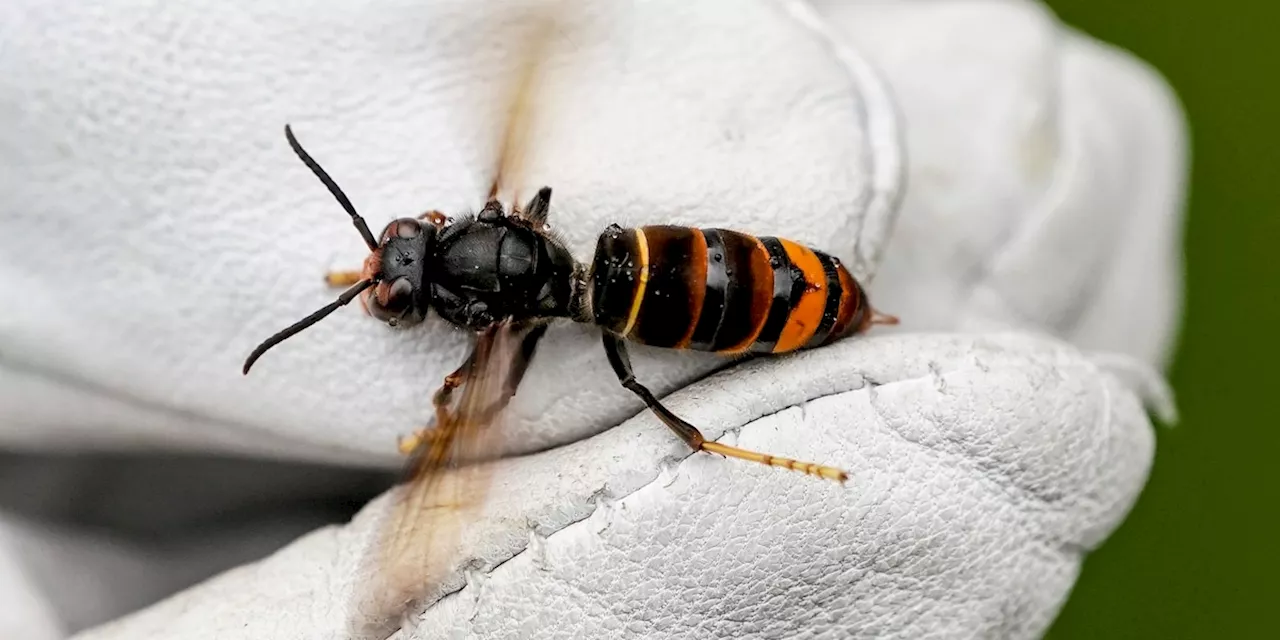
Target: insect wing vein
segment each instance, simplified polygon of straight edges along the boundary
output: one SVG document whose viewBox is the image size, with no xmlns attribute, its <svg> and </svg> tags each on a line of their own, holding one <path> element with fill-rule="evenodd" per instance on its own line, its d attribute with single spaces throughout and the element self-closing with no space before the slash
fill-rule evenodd
<svg viewBox="0 0 1280 640">
<path fill-rule="evenodd" d="M 505 385 L 519 352 L 521 329 L 506 321 L 478 334 L 471 362 L 457 395 L 406 466 L 406 480 L 396 487 L 370 555 L 372 561 L 370 581 L 358 592 L 352 631 L 359 637 L 375 637 L 399 620 L 461 585 L 462 576 L 453 574 L 465 559 L 460 545 L 465 529 L 480 516 L 487 495 L 496 457 L 502 450 L 502 420 L 509 397 Z"/>
</svg>

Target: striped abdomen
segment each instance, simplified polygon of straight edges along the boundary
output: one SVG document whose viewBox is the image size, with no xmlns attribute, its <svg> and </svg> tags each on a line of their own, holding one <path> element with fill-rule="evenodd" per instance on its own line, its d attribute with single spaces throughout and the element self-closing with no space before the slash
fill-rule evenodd
<svg viewBox="0 0 1280 640">
<path fill-rule="evenodd" d="M 752 352 L 778 353 L 818 346 L 864 329 L 870 312 L 865 293 L 848 271 L 833 257 L 784 239 L 753 236 L 728 230 L 667 226 L 647 226 L 629 229 L 612 227 L 599 238 L 592 266 L 592 310 L 595 323 L 630 340 L 653 346 L 733 353 Z"/>
</svg>

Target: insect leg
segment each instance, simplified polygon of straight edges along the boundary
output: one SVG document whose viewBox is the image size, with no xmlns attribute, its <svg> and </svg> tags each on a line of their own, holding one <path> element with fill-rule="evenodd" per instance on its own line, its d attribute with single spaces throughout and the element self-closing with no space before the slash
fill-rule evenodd
<svg viewBox="0 0 1280 640">
<path fill-rule="evenodd" d="M 538 344 L 548 328 L 547 324 L 541 323 L 532 327 L 522 338 L 520 350 L 513 354 L 513 360 L 508 378 L 504 381 L 504 389 L 501 397 L 473 419 L 485 423 L 494 415 L 504 409 L 515 394 L 535 353 Z M 476 358 L 476 352 L 473 350 L 463 365 L 446 377 L 443 383 L 432 398 L 436 413 L 436 426 L 448 418 L 447 412 L 453 391 L 465 383 Z M 402 454 L 409 455 L 419 448 L 433 439 L 434 427 L 417 430 L 414 434 L 400 438 L 398 447 Z"/>
<path fill-rule="evenodd" d="M 540 339 L 544 336 L 549 325 L 543 323 L 532 328 L 523 338 L 520 352 L 506 385 L 507 397 L 515 396 L 514 395 L 535 353 Z"/>
<path fill-rule="evenodd" d="M 423 220 L 437 227 L 443 227 L 448 221 L 448 216 L 437 210 L 430 210 L 418 216 L 418 220 Z"/>
<path fill-rule="evenodd" d="M 433 426 L 420 429 L 409 435 L 400 437 L 396 446 L 402 455 L 410 455 L 433 440 L 433 434 L 437 426 L 443 424 L 447 417 L 447 409 L 452 397 L 452 393 L 465 381 L 476 356 L 474 348 L 461 366 L 445 378 L 441 386 L 433 395 L 433 404 L 436 415 L 436 420 Z"/>
<path fill-rule="evenodd" d="M 549 211 L 549 202 L 552 192 L 551 188 L 544 186 L 534 195 L 520 215 L 534 227 L 540 227 L 546 224 Z"/>
<path fill-rule="evenodd" d="M 513 353 L 511 367 L 508 377 L 504 382 L 504 387 L 502 395 L 484 410 L 478 419 L 485 423 L 507 406 L 516 393 L 521 382 L 536 351 L 538 343 L 545 333 L 548 327 L 544 322 L 529 329 L 522 339 L 520 351 Z"/>
<path fill-rule="evenodd" d="M 605 331 L 603 339 L 605 351 L 611 365 L 621 384 L 641 398 L 649 409 L 653 411 L 662 422 L 678 435 L 693 449 L 793 470 L 806 474 L 843 482 L 848 478 L 844 471 L 832 467 L 774 456 L 706 440 L 697 428 L 677 416 L 660 403 L 647 388 L 636 381 L 625 343 L 615 335 Z"/>
<path fill-rule="evenodd" d="M 362 273 L 359 271 L 342 270 L 344 271 L 330 271 L 325 273 L 325 281 L 328 286 L 337 288 L 344 287 L 349 287 L 362 279 Z"/>
</svg>

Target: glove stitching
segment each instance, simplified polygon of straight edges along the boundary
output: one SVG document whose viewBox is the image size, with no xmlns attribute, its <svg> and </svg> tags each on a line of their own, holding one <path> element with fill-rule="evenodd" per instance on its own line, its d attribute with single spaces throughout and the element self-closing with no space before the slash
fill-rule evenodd
<svg viewBox="0 0 1280 640">
<path fill-rule="evenodd" d="M 836 390 L 813 395 L 773 411 L 765 412 L 745 420 L 738 426 L 725 428 L 723 434 L 740 433 L 743 428 L 785 411 L 797 408 L 801 405 L 864 390 L 873 397 L 879 387 L 903 383 L 919 382 L 930 378 L 935 374 L 931 371 L 920 375 L 884 382 L 874 382 L 871 377 L 861 374 L 849 376 L 858 384 L 851 385 L 847 384 Z M 1004 494 L 1024 494 L 1035 499 L 1034 503 L 1051 504 L 1051 502 L 1034 495 L 1030 490 L 1014 483 L 1003 483 L 992 479 L 981 464 L 959 467 L 968 473 L 977 468 L 977 477 Z M 607 487 L 595 491 L 591 495 L 597 498 L 591 503 L 591 509 L 578 518 L 540 537 L 546 540 L 594 517 L 602 505 L 599 497 L 608 494 Z M 660 468 L 651 478 L 626 493 L 611 495 L 611 502 L 619 502 L 666 479 Z M 907 443 L 913 444 L 932 453 L 947 454 L 948 458 L 977 463 L 975 459 L 960 453 L 936 450 L 923 443 L 917 443 L 907 438 L 894 428 L 888 430 Z M 1005 364 L 989 365 L 979 367 L 957 363 L 957 368 L 947 370 L 947 374 L 969 371 L 987 371 L 999 368 L 1018 369 Z M 488 566 L 481 571 L 487 575 L 508 562 L 528 553 L 530 549 L 527 543 L 510 556 Z M 417 613 L 421 614 L 447 598 L 458 597 L 467 590 L 468 584 L 463 584 L 457 590 L 443 594 Z M 660 462 L 671 462 L 676 468 L 698 452 L 690 451 L 684 454 L 665 455 Z M 872 409 L 883 416 L 879 408 L 872 402 Z M 478 558 L 469 558 L 466 562 L 484 561 Z M 1055 363 L 1055 369 L 1064 363 Z M 874 568 L 869 567 L 871 571 L 880 572 Z M 679 405 L 673 404 L 674 411 Z M 1001 471 L 1000 476 L 1008 475 Z"/>
<path fill-rule="evenodd" d="M 573 526 L 586 521 L 595 516 L 602 506 L 603 496 L 609 495 L 611 503 L 617 503 L 651 486 L 667 480 L 659 465 L 658 470 L 651 478 L 625 493 L 617 494 L 610 494 L 607 487 L 598 488 L 589 495 L 588 502 L 591 508 L 580 517 L 567 523 L 559 528 L 544 534 L 537 534 L 545 541 Z M 796 407 L 797 405 L 866 389 L 871 385 L 864 383 L 865 378 L 857 377 L 857 381 L 864 384 L 835 391 L 808 396 L 794 404 L 747 419 L 744 423 L 731 429 L 738 431 L 750 424 Z M 471 557 L 461 561 L 460 566 L 468 566 L 471 562 L 487 566 L 476 571 L 488 575 L 503 565 L 529 552 L 530 548 L 526 540 L 526 544 L 509 557 L 490 564 L 486 563 L 483 558 Z M 416 613 L 421 614 L 447 598 L 462 597 L 458 594 L 466 592 L 469 585 L 464 584 L 457 589 L 443 594 L 438 598 L 428 603 Z M 676 467 L 699 452 L 689 451 L 687 453 L 664 456 L 658 463 L 671 462 Z M 535 524 L 532 530 L 537 531 L 540 527 Z M 730 432 L 727 427 L 725 433 Z"/>
</svg>

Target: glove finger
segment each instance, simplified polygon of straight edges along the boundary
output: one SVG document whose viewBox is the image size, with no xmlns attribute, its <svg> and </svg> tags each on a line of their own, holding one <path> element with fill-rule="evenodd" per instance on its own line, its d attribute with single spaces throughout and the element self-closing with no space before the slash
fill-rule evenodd
<svg viewBox="0 0 1280 640">
<path fill-rule="evenodd" d="M 1087 349 L 1115 350 L 1151 364 L 1165 364 L 1172 348 L 1181 301 L 1181 232 L 1188 151 L 1184 118 L 1173 92 L 1153 70 L 1124 53 L 1068 30 L 1041 3 L 962 1 L 943 3 L 817 3 L 835 31 L 858 47 L 881 69 L 902 109 L 910 188 L 904 198 L 900 219 L 871 292 L 880 305 L 910 320 L 910 329 L 984 331 L 1007 329 L 1046 331 Z"/>
<path fill-rule="evenodd" d="M 788 457 L 832 462 L 852 472 L 846 487 L 766 467 L 689 453 L 647 413 L 590 439 L 539 454 L 502 461 L 486 515 L 466 532 L 445 597 L 414 622 L 413 638 L 468 632 L 494 637 L 591 637 L 628 631 L 674 637 L 721 635 L 783 635 L 824 630 L 857 637 L 985 636 L 1034 637 L 1044 630 L 1068 592 L 1083 555 L 1121 521 L 1143 484 L 1152 454 L 1153 438 L 1139 396 L 1078 352 L 1059 343 L 1016 335 L 894 336 L 852 341 L 792 357 L 754 363 L 729 375 L 715 376 L 672 395 L 669 406 L 715 438 Z M 317 531 L 260 563 L 237 569 L 125 619 L 79 636 L 98 639 L 203 633 L 223 637 L 324 637 L 345 630 L 361 554 L 385 500 L 374 501 L 350 525 Z"/>
</svg>

